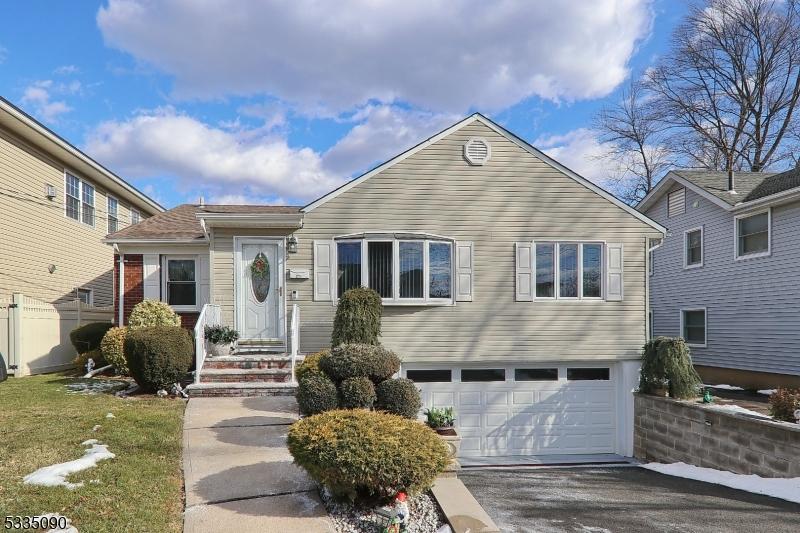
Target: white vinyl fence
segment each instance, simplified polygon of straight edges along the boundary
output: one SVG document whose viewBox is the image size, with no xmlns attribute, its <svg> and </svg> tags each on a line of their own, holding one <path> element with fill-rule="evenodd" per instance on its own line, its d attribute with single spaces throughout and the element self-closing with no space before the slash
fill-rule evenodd
<svg viewBox="0 0 800 533">
<path fill-rule="evenodd" d="M 51 304 L 15 293 L 11 299 L 0 299 L 0 349 L 10 373 L 18 377 L 23 376 L 57 371 L 72 367 L 76 352 L 69 339 L 69 333 L 78 326 L 93 322 L 111 322 L 113 318 L 113 307 L 93 307 L 76 301 L 62 304 Z"/>
</svg>

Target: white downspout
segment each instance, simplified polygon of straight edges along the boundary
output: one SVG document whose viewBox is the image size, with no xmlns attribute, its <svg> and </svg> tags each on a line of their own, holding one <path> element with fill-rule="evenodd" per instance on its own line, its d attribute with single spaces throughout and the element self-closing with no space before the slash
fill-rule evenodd
<svg viewBox="0 0 800 533">
<path fill-rule="evenodd" d="M 115 246 L 119 256 L 119 269 L 118 292 L 119 297 L 118 300 L 118 327 L 124 326 L 124 254 L 120 252 L 117 246 Z"/>
</svg>

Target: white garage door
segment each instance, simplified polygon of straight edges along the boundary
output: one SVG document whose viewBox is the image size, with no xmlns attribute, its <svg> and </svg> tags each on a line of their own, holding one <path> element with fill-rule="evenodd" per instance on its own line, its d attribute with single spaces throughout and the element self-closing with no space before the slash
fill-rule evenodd
<svg viewBox="0 0 800 533">
<path fill-rule="evenodd" d="M 614 453 L 617 415 L 615 396 L 614 366 L 557 365 L 537 368 L 517 365 L 512 367 L 474 368 L 405 369 L 405 374 L 421 388 L 424 408 L 454 406 L 457 430 L 462 437 L 461 456 L 485 456 Z"/>
</svg>

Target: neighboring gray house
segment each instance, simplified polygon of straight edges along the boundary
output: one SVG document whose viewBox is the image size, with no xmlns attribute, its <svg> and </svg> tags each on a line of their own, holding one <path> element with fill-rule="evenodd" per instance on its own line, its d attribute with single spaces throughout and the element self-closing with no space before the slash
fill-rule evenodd
<svg viewBox="0 0 800 533">
<path fill-rule="evenodd" d="M 476 113 L 304 207 L 270 206 L 181 206 L 107 237 L 117 248 L 125 271 L 120 318 L 125 321 L 125 310 L 144 297 L 166 301 L 200 332 L 210 316 L 236 328 L 241 334 L 235 357 L 203 359 L 202 345 L 198 350 L 199 382 L 188 387 L 191 395 L 262 394 L 288 388 L 285 352 L 309 353 L 328 346 L 337 300 L 345 290 L 365 284 L 383 296 L 382 343 L 403 356 L 402 374 L 419 384 L 426 407 L 455 406 L 464 456 L 611 453 L 632 455 L 632 389 L 636 386 L 641 349 L 647 338 L 647 242 L 664 236 L 663 228 L 482 115 Z M 271 265 L 267 275 L 256 273 L 257 262 Z"/>
<path fill-rule="evenodd" d="M 771 388 L 778 385 L 800 385 L 800 168 L 781 173 L 736 173 L 731 180 L 726 172 L 676 170 L 670 172 L 638 206 L 638 210 L 669 229 L 665 240 L 652 251 L 650 279 L 651 329 L 655 336 L 683 336 L 691 347 L 694 361 L 704 379 L 713 383 L 729 383 L 747 387 Z"/>
</svg>

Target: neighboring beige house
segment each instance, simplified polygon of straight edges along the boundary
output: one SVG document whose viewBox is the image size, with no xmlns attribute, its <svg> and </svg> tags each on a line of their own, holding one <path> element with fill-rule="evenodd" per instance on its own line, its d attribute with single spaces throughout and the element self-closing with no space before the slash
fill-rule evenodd
<svg viewBox="0 0 800 533">
<path fill-rule="evenodd" d="M 242 334 L 234 357 L 204 359 L 205 349 L 198 344 L 199 383 L 189 386 L 192 394 L 271 394 L 290 383 L 272 383 L 286 354 L 312 352 L 328 346 L 338 296 L 351 287 L 370 286 L 383 296 L 382 342 L 403 357 L 401 374 L 420 384 L 426 407 L 453 405 L 457 411 L 464 457 L 546 454 L 632 454 L 632 389 L 637 385 L 640 351 L 647 337 L 647 240 L 663 238 L 664 228 L 481 115 L 475 114 L 305 207 L 183 205 L 108 237 L 124 258 L 125 279 L 117 320 L 126 320 L 130 307 L 144 297 L 168 301 L 201 336 L 204 324 L 218 320 L 235 328 Z M 137 274 L 128 280 L 129 264 Z"/>
<path fill-rule="evenodd" d="M 9 366 L 19 375 L 63 368 L 75 356 L 68 339 L 69 330 L 80 322 L 110 318 L 110 312 L 98 315 L 95 308 L 110 307 L 113 302 L 113 251 L 101 241 L 106 235 L 163 211 L 162 207 L 5 99 L 0 98 L 0 264 L 0 350 Z M 84 316 L 77 315 L 76 300 L 85 303 Z M 71 314 L 65 310 L 69 304 L 76 312 Z"/>
</svg>

